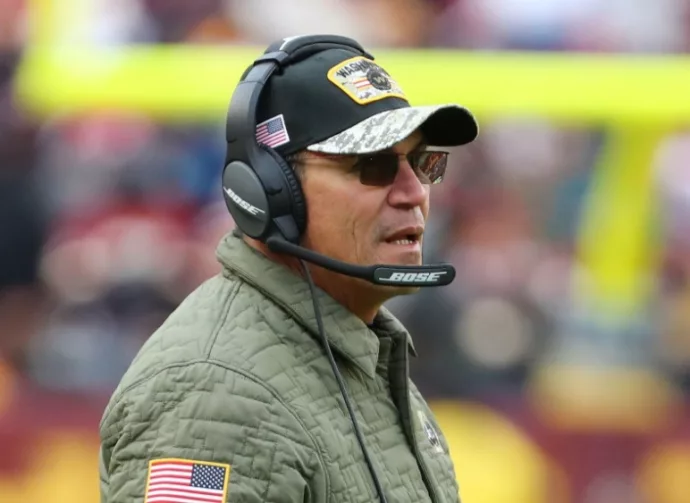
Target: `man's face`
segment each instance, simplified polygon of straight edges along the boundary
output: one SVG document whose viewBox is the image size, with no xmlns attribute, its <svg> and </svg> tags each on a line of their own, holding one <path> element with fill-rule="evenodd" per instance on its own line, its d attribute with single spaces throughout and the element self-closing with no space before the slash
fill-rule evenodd
<svg viewBox="0 0 690 503">
<path fill-rule="evenodd" d="M 339 260 L 362 265 L 370 265 L 378 263 L 404 265 L 418 265 L 422 263 L 422 235 L 429 208 L 429 186 L 420 182 L 406 158 L 401 156 L 398 161 L 398 170 L 393 182 L 386 186 L 374 186 L 364 185 L 360 182 L 359 171 L 351 169 L 355 160 L 354 156 L 328 157 L 305 153 L 303 187 L 308 207 L 308 223 L 304 239 L 304 246 Z M 389 151 L 405 155 L 419 147 L 422 139 L 421 133 L 416 132 L 393 147 Z"/>
</svg>

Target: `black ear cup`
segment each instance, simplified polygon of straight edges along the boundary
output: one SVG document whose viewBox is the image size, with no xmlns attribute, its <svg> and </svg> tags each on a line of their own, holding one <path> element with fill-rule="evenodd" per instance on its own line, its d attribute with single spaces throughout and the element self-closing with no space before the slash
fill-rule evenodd
<svg viewBox="0 0 690 503">
<path fill-rule="evenodd" d="M 271 209 L 267 195 L 264 189 L 264 185 L 252 167 L 241 161 L 231 161 L 223 171 L 222 178 L 223 194 L 226 205 L 238 227 L 248 236 L 258 239 L 266 235 L 270 228 L 272 220 Z"/>
<path fill-rule="evenodd" d="M 289 197 L 292 210 L 292 214 L 298 229 L 300 237 L 306 228 L 307 219 L 306 210 L 306 202 L 299 179 L 291 166 L 276 152 L 272 149 L 268 148 L 262 148 L 265 152 L 269 153 L 283 174 L 289 193 Z"/>
<path fill-rule="evenodd" d="M 226 166 L 223 175 L 223 190 L 225 201 L 239 229 L 251 237 L 264 241 L 275 235 L 297 245 L 307 226 L 307 207 L 300 180 L 290 165 L 273 149 L 256 143 L 256 115 L 261 92 L 272 74 L 295 62 L 325 50 L 344 47 L 372 58 L 354 39 L 334 35 L 316 35 L 310 36 L 290 37 L 274 43 L 243 74 L 241 81 L 233 94 L 226 119 L 226 137 L 227 141 Z"/>
</svg>

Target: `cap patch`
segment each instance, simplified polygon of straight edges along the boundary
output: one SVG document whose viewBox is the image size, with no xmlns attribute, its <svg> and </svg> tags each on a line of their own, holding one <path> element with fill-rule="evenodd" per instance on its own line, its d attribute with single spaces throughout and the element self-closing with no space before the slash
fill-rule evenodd
<svg viewBox="0 0 690 503">
<path fill-rule="evenodd" d="M 286 128 L 284 118 L 282 114 L 280 114 L 257 125 L 256 128 L 256 138 L 258 143 L 263 144 L 269 147 L 274 148 L 289 143 L 290 139 Z"/>
<path fill-rule="evenodd" d="M 346 60 L 331 68 L 328 73 L 328 79 L 344 92 L 357 103 L 362 105 L 390 97 L 397 97 L 407 100 L 400 86 L 384 69 L 370 59 L 360 56 Z"/>
</svg>

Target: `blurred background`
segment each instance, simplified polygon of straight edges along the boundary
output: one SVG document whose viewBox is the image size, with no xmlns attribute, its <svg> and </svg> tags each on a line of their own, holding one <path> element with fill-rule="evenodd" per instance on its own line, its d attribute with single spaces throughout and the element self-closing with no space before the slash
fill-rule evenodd
<svg viewBox="0 0 690 503">
<path fill-rule="evenodd" d="M 193 113 L 154 113 L 135 99 L 131 106 L 73 107 L 55 102 L 60 76 L 40 73 L 38 45 L 73 74 L 104 75 L 136 50 L 156 43 L 171 47 L 260 47 L 280 37 L 311 32 L 330 32 L 353 36 L 369 48 L 458 50 L 477 55 L 508 51 L 570 55 L 677 56 L 690 50 L 690 2 L 684 0 L 72 0 L 0 0 L 0 503 L 47 501 L 82 503 L 98 501 L 98 424 L 107 399 L 140 346 L 187 294 L 219 270 L 214 247 L 234 226 L 219 193 L 219 176 L 224 154 L 224 115 L 235 81 L 227 81 L 221 107 L 201 120 Z M 411 330 L 419 355 L 412 363 L 412 378 L 429 399 L 450 442 L 463 500 L 468 503 L 690 503 L 690 186 L 690 121 L 650 121 L 601 109 L 600 120 L 554 120 L 547 112 L 481 115 L 481 137 L 470 146 L 455 150 L 446 180 L 432 191 L 432 212 L 425 241 L 427 260 L 453 262 L 459 274 L 453 285 L 390 301 L 390 307 Z M 103 52 L 102 66 L 85 68 L 64 47 Z M 145 85 L 132 77 L 108 85 L 137 91 Z M 650 89 L 640 106 L 653 110 L 660 93 Z M 95 84 L 71 89 L 72 99 L 100 90 Z M 472 95 L 457 100 L 472 107 Z"/>
</svg>

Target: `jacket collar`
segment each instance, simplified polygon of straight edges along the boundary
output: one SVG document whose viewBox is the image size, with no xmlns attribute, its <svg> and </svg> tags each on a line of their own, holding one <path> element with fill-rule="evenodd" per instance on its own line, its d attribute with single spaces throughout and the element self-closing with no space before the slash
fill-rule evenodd
<svg viewBox="0 0 690 503">
<path fill-rule="evenodd" d="M 240 238 L 229 232 L 220 242 L 216 251 L 217 258 L 224 267 L 260 291 L 264 295 L 279 305 L 308 330 L 313 337 L 319 338 L 318 326 L 316 321 L 310 289 L 307 281 L 284 266 L 271 260 L 247 244 Z M 321 289 L 316 287 L 317 296 L 327 338 L 332 349 L 363 371 L 370 378 L 374 378 L 379 352 L 379 338 L 363 321 Z M 410 335 L 404 327 L 387 309 L 382 307 L 376 317 L 373 329 L 380 335 L 387 335 L 396 340 L 406 340 L 411 354 L 417 356 Z"/>
</svg>

